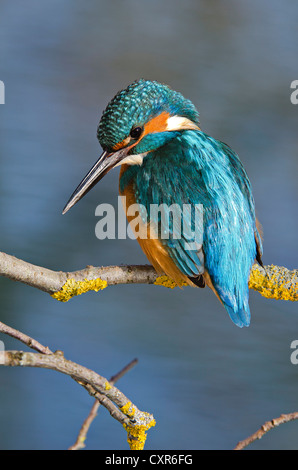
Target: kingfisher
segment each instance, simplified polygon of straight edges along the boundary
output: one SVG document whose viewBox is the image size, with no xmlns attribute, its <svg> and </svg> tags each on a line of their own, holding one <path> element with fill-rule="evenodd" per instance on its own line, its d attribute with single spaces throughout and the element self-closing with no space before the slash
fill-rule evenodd
<svg viewBox="0 0 298 470">
<path fill-rule="evenodd" d="M 166 85 L 151 80 L 139 79 L 117 93 L 104 110 L 97 129 L 97 137 L 102 148 L 103 153 L 75 190 L 63 211 L 63 215 L 113 168 L 120 166 L 119 190 L 124 202 L 124 207 L 128 221 L 132 227 L 133 215 L 130 207 L 138 207 L 140 215 L 138 225 L 133 227 L 137 240 L 148 259 L 158 273 L 165 274 L 180 286 L 187 285 L 202 288 L 206 285 L 213 291 L 228 313 L 232 321 L 239 327 L 249 326 L 250 318 L 248 282 L 251 268 L 255 260 L 262 266 L 262 246 L 261 231 L 255 212 L 255 205 L 249 178 L 237 154 L 226 144 L 210 136 L 201 130 L 198 111 L 192 102 Z M 159 210 L 151 214 L 150 207 L 165 207 L 166 218 Z M 180 210 L 180 217 L 175 217 Z"/>
</svg>

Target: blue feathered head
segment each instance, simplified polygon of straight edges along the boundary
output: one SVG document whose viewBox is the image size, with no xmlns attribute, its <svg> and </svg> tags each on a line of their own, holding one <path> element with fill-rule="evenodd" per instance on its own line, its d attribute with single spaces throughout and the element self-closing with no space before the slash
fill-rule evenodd
<svg viewBox="0 0 298 470">
<path fill-rule="evenodd" d="M 120 143 L 124 142 L 136 128 L 144 129 L 144 126 L 154 118 L 163 114 L 164 116 L 185 118 L 198 126 L 199 122 L 199 114 L 195 107 L 190 100 L 184 98 L 182 94 L 173 90 L 169 86 L 153 81 L 141 79 L 134 82 L 125 89 L 117 93 L 115 97 L 111 100 L 102 115 L 97 131 L 97 137 L 102 147 L 106 150 L 111 151 L 117 149 Z M 155 132 L 159 132 L 157 128 Z"/>
</svg>

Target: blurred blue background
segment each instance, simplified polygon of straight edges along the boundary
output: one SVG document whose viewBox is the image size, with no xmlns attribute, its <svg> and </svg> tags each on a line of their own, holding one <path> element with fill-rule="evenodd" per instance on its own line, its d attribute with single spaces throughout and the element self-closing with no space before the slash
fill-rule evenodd
<svg viewBox="0 0 298 470">
<path fill-rule="evenodd" d="M 103 109 L 116 92 L 141 77 L 163 81 L 193 101 L 200 111 L 202 130 L 227 143 L 239 154 L 252 182 L 258 215 L 264 229 L 264 263 L 298 268 L 297 233 L 298 107 L 290 102 L 290 83 L 298 78 L 297 58 L 298 42 L 298 2 L 273 0 L 183 1 L 92 0 L 2 1 L 0 7 L 0 79 L 5 82 L 6 103 L 0 107 L 0 192 L 1 250 L 30 262 L 55 270 L 77 270 L 89 265 L 140 264 L 148 263 L 135 240 L 98 240 L 95 236 L 95 207 L 101 203 L 117 204 L 119 170 L 114 170 L 67 215 L 61 216 L 62 208 L 81 179 L 100 155 L 101 149 L 96 139 L 96 128 Z M 89 293 L 62 304 L 38 290 L 0 278 L 1 321 L 23 331 L 51 348 L 64 350 L 66 357 L 93 369 L 108 378 L 136 356 L 140 363 L 118 383 L 119 388 L 142 410 L 153 412 L 157 426 L 149 432 L 146 449 L 231 449 L 242 439 L 253 433 L 264 421 L 298 409 L 298 367 L 290 363 L 290 343 L 298 337 L 297 304 L 268 300 L 251 290 L 252 325 L 247 330 L 235 327 L 210 290 L 183 289 L 169 290 L 162 287 L 134 285 L 111 287 L 99 293 Z M 92 399 L 72 380 L 55 372 L 33 369 L 2 368 L 0 378 L 0 445 L 2 449 L 65 449 L 74 442 L 78 431 L 92 404 Z M 127 449 L 126 431 L 102 408 L 89 432 L 86 445 L 90 449 Z M 298 422 L 278 427 L 250 449 L 298 449 Z M 1 335 L 7 349 L 25 349 L 17 341 Z"/>
</svg>

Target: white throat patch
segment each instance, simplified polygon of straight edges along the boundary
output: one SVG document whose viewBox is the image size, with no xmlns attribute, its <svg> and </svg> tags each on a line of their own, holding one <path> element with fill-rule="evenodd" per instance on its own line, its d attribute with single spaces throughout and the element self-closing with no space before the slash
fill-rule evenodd
<svg viewBox="0 0 298 470">
<path fill-rule="evenodd" d="M 167 123 L 166 131 L 176 131 L 189 129 L 194 130 L 200 130 L 200 128 L 193 122 L 189 119 L 185 117 L 177 116 L 172 116 L 168 118 Z"/>
<path fill-rule="evenodd" d="M 148 152 L 145 152 L 145 153 L 133 155 L 129 155 L 119 162 L 115 167 L 123 164 L 132 165 L 142 165 L 144 157 L 146 156 Z"/>
</svg>

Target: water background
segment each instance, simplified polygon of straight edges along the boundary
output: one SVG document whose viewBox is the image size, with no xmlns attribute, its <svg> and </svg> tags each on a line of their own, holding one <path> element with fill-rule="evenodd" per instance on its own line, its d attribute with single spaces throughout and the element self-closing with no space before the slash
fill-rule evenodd
<svg viewBox="0 0 298 470">
<path fill-rule="evenodd" d="M 298 268 L 297 239 L 298 107 L 290 102 L 291 82 L 298 79 L 298 3 L 288 0 L 169 1 L 105 0 L 1 1 L 0 8 L 0 78 L 5 84 L 5 105 L 0 105 L 0 195 L 1 251 L 54 270 L 77 270 L 89 265 L 142 264 L 148 262 L 135 240 L 98 240 L 95 236 L 95 207 L 101 203 L 117 204 L 119 170 L 113 171 L 74 208 L 64 217 L 60 213 L 71 193 L 101 152 L 96 136 L 96 128 L 104 107 L 119 89 L 142 77 L 166 83 L 192 100 L 200 110 L 202 130 L 229 144 L 240 156 L 252 181 L 258 216 L 264 229 L 264 263 Z M 290 363 L 290 343 L 298 338 L 297 304 L 268 300 L 251 290 L 252 325 L 247 330 L 235 327 L 210 290 L 173 290 L 147 285 L 113 286 L 99 293 L 89 293 L 63 304 L 35 289 L 0 278 L 0 308 L 2 321 L 32 336 L 53 350 L 62 349 L 67 357 L 109 378 L 136 356 L 140 363 L 119 382 L 119 387 L 140 409 L 154 413 L 157 424 L 149 433 L 146 449 L 231 449 L 240 440 L 255 432 L 265 421 L 298 409 L 298 367 Z M 35 369 L 2 368 L 0 376 L 0 449 L 64 449 L 71 445 L 92 404 L 92 399 L 72 380 L 55 372 Z M 127 449 L 126 432 L 103 408 L 91 427 L 87 440 L 87 449 Z M 298 423 L 294 422 L 280 427 L 250 447 L 254 449 L 298 449 Z M 1 335 L 7 349 L 25 349 L 17 341 Z"/>
</svg>

